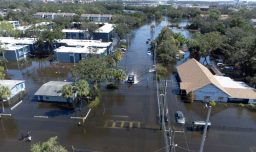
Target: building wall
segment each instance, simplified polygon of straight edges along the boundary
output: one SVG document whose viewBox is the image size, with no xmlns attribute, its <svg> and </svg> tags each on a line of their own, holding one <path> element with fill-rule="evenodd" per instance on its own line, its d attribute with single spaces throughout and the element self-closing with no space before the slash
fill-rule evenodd
<svg viewBox="0 0 256 152">
<path fill-rule="evenodd" d="M 195 91 L 194 92 L 194 98 L 195 100 L 204 101 L 208 101 L 212 100 L 220 102 L 227 102 L 229 96 L 221 90 L 219 89 L 215 86 L 211 84 L 208 85 L 199 89 Z"/>
<path fill-rule="evenodd" d="M 4 55 L 5 59 L 9 61 L 17 61 L 27 58 L 27 54 L 29 53 L 29 46 L 25 46 L 25 47 L 15 50 L 16 51 L 10 50 L 5 50 Z"/>
<path fill-rule="evenodd" d="M 89 34 L 83 33 L 69 32 L 65 32 L 65 38 L 68 39 L 88 39 L 89 36 L 87 35 Z"/>
<path fill-rule="evenodd" d="M 72 63 L 72 59 L 74 59 L 73 62 L 78 63 L 81 59 L 80 54 L 72 53 L 55 52 L 55 57 L 57 61 L 67 63 Z"/>
<path fill-rule="evenodd" d="M 248 103 L 252 104 L 256 104 L 256 99 L 249 99 Z"/>
<path fill-rule="evenodd" d="M 11 97 L 9 98 L 11 98 L 21 92 L 21 91 L 25 91 L 25 82 L 23 82 L 21 83 L 16 85 L 15 87 L 11 88 Z"/>
<path fill-rule="evenodd" d="M 72 98 L 71 100 L 69 100 L 61 96 L 38 96 L 35 98 L 39 101 L 53 102 L 62 103 L 72 103 L 73 102 Z"/>
<path fill-rule="evenodd" d="M 93 33 L 93 38 L 96 40 L 101 40 L 107 42 L 111 41 L 111 40 L 113 37 L 113 31 L 112 31 L 108 33 L 96 33 L 98 32 Z"/>
</svg>

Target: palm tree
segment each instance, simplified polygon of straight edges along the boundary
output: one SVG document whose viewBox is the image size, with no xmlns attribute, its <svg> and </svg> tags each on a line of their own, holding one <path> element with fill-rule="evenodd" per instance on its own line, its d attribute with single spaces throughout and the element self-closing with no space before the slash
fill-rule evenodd
<svg viewBox="0 0 256 152">
<path fill-rule="evenodd" d="M 67 99 L 69 99 L 73 97 L 73 93 L 74 89 L 73 88 L 75 87 L 71 86 L 73 85 L 67 84 L 63 86 L 61 90 L 62 96 Z"/>
<path fill-rule="evenodd" d="M 4 112 L 4 101 L 9 99 L 10 95 L 11 97 L 11 92 L 9 88 L 5 86 L 2 86 L 1 84 L 0 89 L 0 99 L 2 102 L 2 112 Z"/>
</svg>

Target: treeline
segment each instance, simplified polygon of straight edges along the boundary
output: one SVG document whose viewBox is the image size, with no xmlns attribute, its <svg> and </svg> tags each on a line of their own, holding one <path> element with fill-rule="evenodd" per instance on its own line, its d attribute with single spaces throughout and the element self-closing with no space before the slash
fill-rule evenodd
<svg viewBox="0 0 256 152">
<path fill-rule="evenodd" d="M 223 64 L 229 69 L 227 70 L 223 69 L 224 72 L 229 75 L 240 80 L 248 82 L 250 85 L 255 86 L 256 84 L 256 30 L 250 22 L 250 19 L 256 18 L 256 10 L 248 10 L 242 9 L 236 12 L 230 11 L 223 15 L 220 10 L 211 10 L 206 14 L 195 17 L 192 21 L 191 25 L 187 27 L 190 29 L 197 30 L 201 33 L 200 34 L 196 34 L 194 38 L 188 42 L 188 46 L 192 57 L 197 58 L 211 56 L 212 59 L 216 59 L 216 61 L 223 60 Z"/>
</svg>

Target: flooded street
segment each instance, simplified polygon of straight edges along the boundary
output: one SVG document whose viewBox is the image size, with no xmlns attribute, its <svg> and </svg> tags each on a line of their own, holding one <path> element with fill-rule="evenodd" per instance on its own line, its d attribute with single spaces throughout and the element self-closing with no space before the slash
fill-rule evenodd
<svg viewBox="0 0 256 152">
<path fill-rule="evenodd" d="M 156 83 L 154 77 L 154 73 L 150 72 L 153 66 L 153 56 L 147 53 L 149 46 L 146 42 L 149 39 L 154 39 L 167 24 L 164 20 L 160 23 L 156 24 L 156 28 L 153 34 L 150 29 L 150 24 L 147 24 L 133 31 L 129 36 L 129 45 L 123 59 L 119 64 L 128 74 L 135 73 L 136 84 L 132 85 L 121 83 L 118 90 L 107 90 L 102 86 L 102 104 L 96 109 L 92 110 L 88 118 L 83 126 L 77 126 L 79 120 L 70 118 L 77 116 L 85 116 L 88 109 L 76 109 L 72 110 L 65 106 L 46 103 L 38 103 L 33 101 L 33 95 L 42 84 L 52 80 L 71 80 L 70 72 L 74 65 L 72 64 L 52 64 L 46 59 L 33 59 L 20 63 L 7 63 L 7 74 L 10 79 L 22 79 L 26 80 L 26 95 L 19 106 L 11 110 L 12 105 L 6 108 L 5 113 L 11 114 L 0 119 L 0 151 L 13 151 L 26 152 L 30 150 L 30 145 L 39 141 L 43 141 L 53 136 L 58 136 L 60 143 L 64 145 L 69 151 L 75 150 L 105 152 L 150 152 L 165 151 L 165 146 L 163 133 L 160 129 L 157 117 L 158 112 L 156 92 Z M 206 140 L 205 147 L 205 151 L 210 152 L 225 152 L 229 151 L 236 152 L 252 152 L 256 151 L 256 113 L 252 112 L 247 109 L 223 104 L 213 108 L 210 120 L 213 126 L 209 131 Z M 200 144 L 202 133 L 190 131 L 188 128 L 192 121 L 206 119 L 207 110 L 203 104 L 196 102 L 192 104 L 187 104 L 183 102 L 175 95 L 174 90 L 178 87 L 173 75 L 168 82 L 167 98 L 171 125 L 175 128 L 175 131 L 183 131 L 180 133 L 176 133 L 174 141 L 177 145 L 176 152 L 194 151 L 198 151 Z M 174 113 L 178 110 L 182 110 L 186 118 L 187 126 L 179 126 L 175 124 Z M 32 137 L 32 143 L 19 140 L 21 133 L 26 133 L 30 129 Z M 192 37 L 186 29 L 173 29 L 183 33 L 187 38 Z"/>
</svg>

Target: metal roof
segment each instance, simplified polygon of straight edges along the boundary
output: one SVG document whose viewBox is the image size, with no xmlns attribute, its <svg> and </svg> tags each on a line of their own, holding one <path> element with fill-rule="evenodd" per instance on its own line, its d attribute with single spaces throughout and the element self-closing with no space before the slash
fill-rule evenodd
<svg viewBox="0 0 256 152">
<path fill-rule="evenodd" d="M 61 90 L 63 86 L 68 84 L 72 84 L 72 82 L 56 81 L 50 81 L 44 84 L 38 89 L 34 95 L 41 96 L 61 96 Z"/>
<path fill-rule="evenodd" d="M 11 89 L 17 85 L 21 83 L 25 82 L 25 80 L 0 80 L 0 85 L 2 85 L 9 88 L 10 89 Z"/>
</svg>

